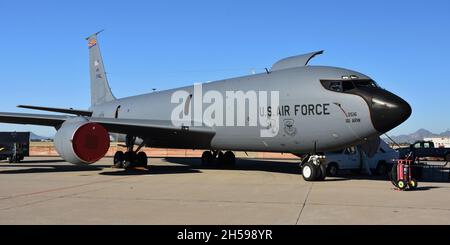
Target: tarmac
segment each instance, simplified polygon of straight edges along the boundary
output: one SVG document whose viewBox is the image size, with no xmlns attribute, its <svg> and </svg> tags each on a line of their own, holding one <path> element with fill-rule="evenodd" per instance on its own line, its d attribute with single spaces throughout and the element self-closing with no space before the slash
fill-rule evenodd
<svg viewBox="0 0 450 245">
<path fill-rule="evenodd" d="M 0 224 L 75 224 L 94 224 L 113 225 L 117 224 L 196 225 L 304 225 L 338 224 L 347 225 L 372 224 L 450 224 L 450 182 L 421 183 L 418 191 L 404 192 L 395 191 L 389 181 L 370 177 L 351 175 L 328 179 L 327 181 L 310 183 L 304 181 L 299 173 L 298 162 L 290 160 L 238 160 L 237 166 L 231 170 L 212 167 L 201 167 L 199 158 L 151 158 L 149 170 L 141 169 L 130 171 L 111 168 L 111 159 L 107 158 L 91 166 L 77 166 L 66 163 L 58 158 L 43 158 L 27 158 L 23 163 L 17 164 L 0 163 Z"/>
</svg>

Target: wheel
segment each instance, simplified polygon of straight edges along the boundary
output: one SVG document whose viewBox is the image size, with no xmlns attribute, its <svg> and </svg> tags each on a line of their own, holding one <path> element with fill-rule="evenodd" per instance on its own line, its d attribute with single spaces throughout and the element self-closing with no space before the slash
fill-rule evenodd
<svg viewBox="0 0 450 245">
<path fill-rule="evenodd" d="M 124 159 L 123 168 L 126 169 L 130 169 L 134 167 L 136 167 L 135 160 L 136 162 L 136 156 L 134 152 L 126 152 L 124 155 Z"/>
<path fill-rule="evenodd" d="M 399 180 L 398 182 L 397 180 L 397 187 L 401 190 L 406 190 L 407 186 L 408 188 L 408 184 L 407 182 L 403 180 Z"/>
<path fill-rule="evenodd" d="M 310 181 L 314 181 L 316 180 L 318 168 L 313 164 L 311 163 L 305 163 L 302 168 L 302 173 L 304 180 L 309 182 Z"/>
<path fill-rule="evenodd" d="M 418 183 L 415 179 L 411 179 L 408 184 L 408 187 L 412 190 L 414 190 L 418 188 Z"/>
<path fill-rule="evenodd" d="M 320 167 L 317 167 L 318 171 L 317 170 L 317 175 L 316 180 L 319 181 L 324 181 L 326 179 L 327 175 L 327 169 L 325 165 L 323 164 L 321 164 Z"/>
<path fill-rule="evenodd" d="M 204 166 L 209 164 L 213 162 L 214 158 L 213 154 L 209 151 L 205 151 L 202 155 L 201 159 L 202 163 L 203 166 L 204 164 Z"/>
<path fill-rule="evenodd" d="M 388 168 L 386 163 L 384 162 L 379 162 L 379 164 L 378 164 L 376 169 L 376 173 L 381 176 L 386 176 L 388 173 Z"/>
<path fill-rule="evenodd" d="M 148 158 L 146 153 L 144 152 L 139 152 L 137 155 L 136 160 L 139 166 L 142 167 L 147 167 L 148 165 Z"/>
<path fill-rule="evenodd" d="M 113 160 L 114 166 L 114 167 L 119 168 L 123 168 L 124 160 L 124 153 L 121 151 L 119 151 L 115 153 L 114 158 L 114 162 Z"/>
<path fill-rule="evenodd" d="M 217 155 L 217 160 L 219 164 L 225 164 L 225 162 L 224 153 L 220 151 Z"/>
<path fill-rule="evenodd" d="M 226 166 L 235 166 L 236 162 L 236 158 L 234 153 L 230 151 L 228 151 L 224 154 L 223 159 L 225 161 L 223 161 Z"/>
<path fill-rule="evenodd" d="M 331 177 L 336 177 L 338 175 L 339 169 L 338 165 L 335 163 L 330 163 L 327 168 L 327 175 Z"/>
<path fill-rule="evenodd" d="M 397 181 L 398 175 L 397 170 L 398 164 L 394 164 L 394 166 L 393 166 L 391 171 L 389 177 L 392 183 L 395 187 L 399 187 L 397 185 Z"/>
</svg>

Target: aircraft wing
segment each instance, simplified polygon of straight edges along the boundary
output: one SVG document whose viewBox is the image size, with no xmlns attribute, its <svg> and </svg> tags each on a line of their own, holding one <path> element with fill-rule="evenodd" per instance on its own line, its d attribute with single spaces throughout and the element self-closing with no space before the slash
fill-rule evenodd
<svg viewBox="0 0 450 245">
<path fill-rule="evenodd" d="M 87 117 L 86 119 L 92 122 L 100 124 L 106 128 L 111 133 L 115 133 L 135 136 L 147 139 L 150 139 L 149 145 L 153 146 L 170 147 L 182 147 L 194 141 L 201 147 L 204 146 L 208 146 L 215 133 L 215 131 L 210 127 L 205 126 L 191 127 L 177 127 L 173 125 L 171 121 L 152 120 L 130 119 L 100 118 L 91 118 Z M 0 113 L 0 123 L 22 124 L 33 125 L 58 127 L 67 120 L 73 118 L 72 116 L 50 115 L 27 114 L 19 113 Z"/>
<path fill-rule="evenodd" d="M 205 149 L 210 147 L 211 141 L 215 134 L 215 132 L 213 128 L 206 126 L 184 127 L 177 127 L 173 125 L 171 121 L 150 120 L 132 119 L 99 118 L 98 118 L 91 118 L 88 120 L 102 125 L 111 133 L 130 134 L 147 140 L 147 146 L 165 148 L 185 148 L 191 145 L 195 142 L 195 145 L 200 149 Z"/>
<path fill-rule="evenodd" d="M 55 115 L 43 115 L 33 114 L 13 113 L 0 113 L 0 123 L 22 124 L 31 125 L 47 126 L 58 127 L 68 119 L 70 118 L 69 116 Z"/>
</svg>

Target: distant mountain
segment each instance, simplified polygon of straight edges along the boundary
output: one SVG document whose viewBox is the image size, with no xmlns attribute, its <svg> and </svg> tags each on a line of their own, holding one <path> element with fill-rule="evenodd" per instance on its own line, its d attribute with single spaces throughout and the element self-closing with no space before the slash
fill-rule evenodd
<svg viewBox="0 0 450 245">
<path fill-rule="evenodd" d="M 393 140 L 400 144 L 405 143 L 411 144 L 417 141 L 420 141 L 426 139 L 424 138 L 441 137 L 450 137 L 450 130 L 447 131 L 440 134 L 436 134 L 431 132 L 425 129 L 421 129 L 416 132 L 411 134 L 410 134 L 395 136 L 390 136 Z"/>
<path fill-rule="evenodd" d="M 440 134 L 440 136 L 445 137 L 450 137 L 450 130 L 448 130 L 445 132 Z"/>
<path fill-rule="evenodd" d="M 41 141 L 45 140 L 52 139 L 52 137 L 46 137 L 40 136 L 32 132 L 30 134 L 30 140 L 33 141 Z"/>
</svg>

